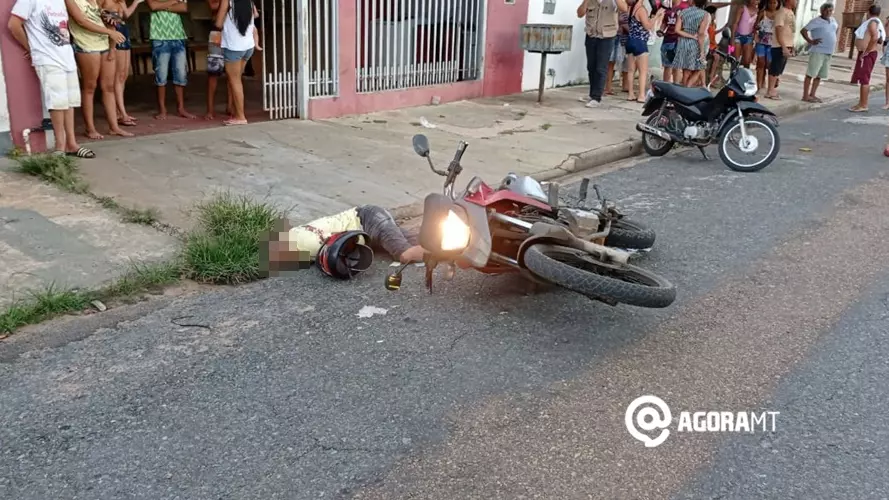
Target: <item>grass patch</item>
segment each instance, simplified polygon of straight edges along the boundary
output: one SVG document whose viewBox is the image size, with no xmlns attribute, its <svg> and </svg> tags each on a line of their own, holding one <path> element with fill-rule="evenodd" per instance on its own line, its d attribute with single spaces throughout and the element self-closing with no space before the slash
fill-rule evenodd
<svg viewBox="0 0 889 500">
<path fill-rule="evenodd" d="M 541 125 L 541 129 L 545 131 L 551 128 L 552 126 L 552 125 L 548 123 L 544 123 L 546 124 Z"/>
<path fill-rule="evenodd" d="M 62 315 L 80 312 L 90 307 L 91 302 L 96 300 L 105 301 L 130 298 L 147 292 L 158 291 L 164 287 L 178 281 L 182 271 L 177 263 L 161 263 L 159 264 L 133 264 L 131 270 L 107 286 L 97 290 L 89 291 L 62 289 L 52 283 L 42 290 L 29 291 L 22 299 L 16 301 L 0 314 L 0 338 L 4 337 L 19 328 L 31 324 L 35 324 Z"/>
<path fill-rule="evenodd" d="M 248 197 L 224 193 L 216 196 L 196 207 L 199 229 L 187 236 L 182 258 L 186 278 L 202 283 L 223 284 L 241 284 L 261 278 L 259 256 L 260 240 L 273 229 L 275 222 L 286 215 L 270 203 L 255 201 Z"/>
<path fill-rule="evenodd" d="M 123 221 L 127 223 L 151 225 L 159 221 L 159 212 L 155 209 L 151 208 L 147 209 L 129 208 L 121 207 L 119 211 L 120 211 Z"/>
<path fill-rule="evenodd" d="M 82 194 L 87 193 L 89 188 L 88 184 L 81 179 L 76 159 L 65 155 L 49 154 L 30 155 L 18 156 L 14 159 L 18 162 L 18 171 L 41 179 L 56 185 L 65 191 Z"/>
</svg>

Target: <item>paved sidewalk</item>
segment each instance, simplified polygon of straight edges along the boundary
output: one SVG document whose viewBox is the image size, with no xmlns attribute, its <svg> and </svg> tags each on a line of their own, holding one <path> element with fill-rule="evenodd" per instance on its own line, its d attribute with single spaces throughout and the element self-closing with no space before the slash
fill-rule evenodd
<svg viewBox="0 0 889 500">
<path fill-rule="evenodd" d="M 103 208 L 85 197 L 63 192 L 52 186 L 9 170 L 12 161 L 0 158 L 0 308 L 30 289 L 37 289 L 53 283 L 61 288 L 89 288 L 98 286 L 119 276 L 128 270 L 131 259 L 140 262 L 162 259 L 173 254 L 177 249 L 177 241 L 147 226 L 121 223 L 118 215 Z"/>
<path fill-rule="evenodd" d="M 460 182 L 467 182 L 475 174 L 494 184 L 510 170 L 546 179 L 640 154 L 640 134 L 634 129 L 641 108 L 621 94 L 608 98 L 602 109 L 586 109 L 576 101 L 585 93 L 585 86 L 547 90 L 544 105 L 537 105 L 535 91 L 501 98 L 459 102 L 315 122 L 293 120 L 263 123 L 236 128 L 213 129 L 91 144 L 100 158 L 81 162 L 81 168 L 97 194 L 111 196 L 129 203 L 160 209 L 163 221 L 184 229 L 190 226 L 189 207 L 213 191 L 232 190 L 271 200 L 292 209 L 292 219 L 300 222 L 358 204 L 373 203 L 391 208 L 417 205 L 430 192 L 440 189 L 441 178 L 432 174 L 411 149 L 411 137 L 418 132 L 428 134 L 437 164 L 445 166 L 460 139 L 470 143 L 464 159 L 466 170 Z M 806 60 L 792 60 L 781 85 L 782 101 L 762 100 L 769 107 L 784 115 L 817 106 L 799 101 Z M 824 82 L 819 93 L 828 103 L 857 96 L 857 88 L 848 84 Z M 833 74 L 837 81 L 848 81 L 851 62 L 838 57 Z M 886 79 L 878 67 L 874 82 L 881 86 Z"/>
</svg>

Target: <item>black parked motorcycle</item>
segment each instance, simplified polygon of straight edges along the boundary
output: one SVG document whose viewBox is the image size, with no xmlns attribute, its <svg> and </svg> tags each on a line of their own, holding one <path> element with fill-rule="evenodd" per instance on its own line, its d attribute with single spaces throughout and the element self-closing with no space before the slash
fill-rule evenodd
<svg viewBox="0 0 889 500">
<path fill-rule="evenodd" d="M 703 148 L 714 143 L 718 144 L 720 159 L 732 170 L 742 172 L 753 172 L 761 170 L 773 162 L 780 152 L 780 138 L 777 128 L 778 122 L 775 113 L 757 102 L 756 94 L 758 90 L 754 74 L 748 69 L 741 67 L 738 59 L 717 48 L 713 51 L 730 63 L 730 77 L 727 84 L 715 95 L 705 88 L 692 88 L 656 80 L 648 93 L 642 115 L 647 120 L 637 123 L 636 129 L 642 133 L 643 148 L 651 156 L 663 156 L 677 144 L 698 147 L 705 159 L 709 159 Z M 747 159 L 758 151 L 765 154 L 759 159 L 753 160 Z M 730 33 L 727 29 L 723 31 L 723 40 L 729 40 Z M 766 140 L 770 143 L 767 147 L 760 143 Z M 736 152 L 728 150 L 730 146 L 734 147 Z M 753 133 L 758 131 L 760 138 Z"/>
</svg>

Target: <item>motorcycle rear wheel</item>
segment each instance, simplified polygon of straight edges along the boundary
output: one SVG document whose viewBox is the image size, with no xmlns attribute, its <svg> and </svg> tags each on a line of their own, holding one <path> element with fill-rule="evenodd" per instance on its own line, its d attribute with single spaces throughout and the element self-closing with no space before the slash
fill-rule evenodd
<svg viewBox="0 0 889 500">
<path fill-rule="evenodd" d="M 656 236 L 654 231 L 643 224 L 626 218 L 622 218 L 612 223 L 609 234 L 605 240 L 605 245 L 610 247 L 637 250 L 646 250 L 652 248 L 655 242 Z"/>
<path fill-rule="evenodd" d="M 562 246 L 542 244 L 529 246 L 524 256 L 524 263 L 529 270 L 540 278 L 567 289 L 594 299 L 609 299 L 629 305 L 650 308 L 664 308 L 669 306 L 675 301 L 676 289 L 669 281 L 651 272 L 632 265 L 624 264 L 606 264 L 581 251 Z"/>
<path fill-rule="evenodd" d="M 642 145 L 645 152 L 652 157 L 660 157 L 665 155 L 672 150 L 675 145 L 673 141 L 668 141 L 654 135 L 643 133 L 642 136 Z M 653 127 L 657 127 L 656 120 L 660 115 L 657 113 L 652 115 L 646 120 L 646 124 Z"/>
</svg>

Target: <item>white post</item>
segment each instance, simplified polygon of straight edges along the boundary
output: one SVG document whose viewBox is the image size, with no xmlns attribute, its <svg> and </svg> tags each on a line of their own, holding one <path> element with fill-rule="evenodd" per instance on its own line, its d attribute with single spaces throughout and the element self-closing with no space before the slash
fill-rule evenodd
<svg viewBox="0 0 889 500">
<path fill-rule="evenodd" d="M 297 0 L 298 9 L 297 12 L 297 32 L 300 36 L 298 44 L 298 86 L 297 90 L 298 94 L 298 115 L 300 119 L 307 119 L 309 95 L 309 66 L 308 62 L 309 58 L 309 17 L 308 6 L 309 0 Z"/>
</svg>

